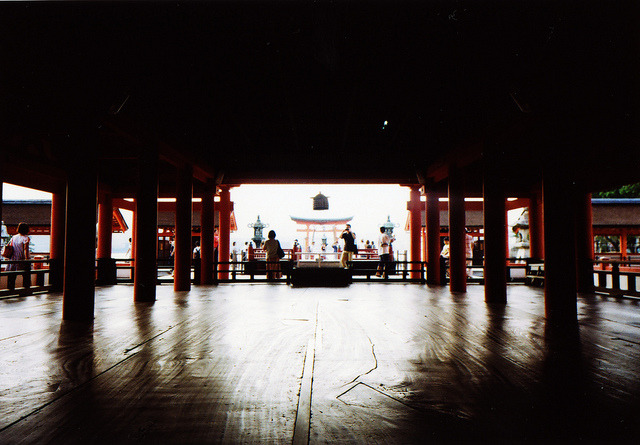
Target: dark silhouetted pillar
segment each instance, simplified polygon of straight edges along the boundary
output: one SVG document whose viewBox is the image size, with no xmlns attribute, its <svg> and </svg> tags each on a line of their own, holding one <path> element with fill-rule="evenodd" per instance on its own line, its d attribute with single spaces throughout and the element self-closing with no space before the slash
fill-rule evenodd
<svg viewBox="0 0 640 445">
<path fill-rule="evenodd" d="M 174 268 L 174 291 L 186 291 L 190 290 L 192 249 L 191 240 L 192 205 L 193 187 L 193 168 L 189 165 L 178 168 L 176 194 L 175 239 Z"/>
<path fill-rule="evenodd" d="M 573 189 L 573 184 L 566 170 L 558 166 L 551 166 L 545 170 L 543 180 L 544 233 L 545 251 L 545 311 L 549 327 L 567 328 L 577 322 L 576 260 L 576 250 L 574 229 L 575 207 L 575 195 Z"/>
<path fill-rule="evenodd" d="M 410 215 L 410 260 L 413 262 L 417 262 L 421 261 L 421 256 L 420 252 L 421 248 L 420 242 L 421 238 L 421 228 L 422 224 L 421 219 L 421 211 L 422 207 L 420 197 L 419 185 L 412 185 L 410 188 L 410 200 L 408 204 Z M 415 279 L 420 279 L 420 274 L 418 271 L 410 272 L 410 278 Z M 419 269 L 419 264 L 411 264 L 409 269 Z"/>
<path fill-rule="evenodd" d="M 210 180 L 205 185 L 205 189 L 202 195 L 201 222 L 201 284 L 206 285 L 213 284 L 213 267 L 214 245 L 214 208 L 215 184 Z"/>
<path fill-rule="evenodd" d="M 50 275 L 49 279 L 52 287 L 52 291 L 59 292 L 63 290 L 64 274 L 65 238 L 66 204 L 66 194 L 62 193 L 52 193 L 50 241 Z"/>
<path fill-rule="evenodd" d="M 439 200 L 436 193 L 428 191 L 426 195 L 426 236 L 427 254 L 426 256 L 428 264 L 427 271 L 427 283 L 432 284 L 442 284 L 440 278 L 440 219 Z"/>
<path fill-rule="evenodd" d="M 117 275 L 115 261 L 112 257 L 112 235 L 113 213 L 113 203 L 111 193 L 99 193 L 98 200 L 98 220 L 97 253 L 97 284 L 115 284 Z"/>
<path fill-rule="evenodd" d="M 464 183 L 461 171 L 453 165 L 449 171 L 449 186 L 448 190 L 449 200 L 449 228 L 450 250 L 450 288 L 452 292 L 466 292 L 466 276 L 465 215 L 464 188 Z"/>
<path fill-rule="evenodd" d="M 230 189 L 228 186 L 220 186 L 219 219 L 219 254 L 218 261 L 223 262 L 229 262 L 230 258 L 230 222 L 231 212 Z M 229 275 L 228 273 L 229 267 L 227 264 L 218 266 L 222 272 L 218 275 L 220 279 L 227 279 Z"/>
<path fill-rule="evenodd" d="M 507 244 L 505 215 L 506 209 L 504 189 L 496 172 L 488 167 L 484 177 L 483 187 L 484 209 L 484 273 L 485 301 L 489 303 L 505 303 L 507 299 L 506 286 L 506 260 L 505 255 Z"/>
<path fill-rule="evenodd" d="M 134 301 L 139 302 L 153 302 L 156 298 L 157 266 L 157 219 L 158 177 L 158 157 L 156 152 L 146 152 L 141 156 L 138 175 L 139 179 L 136 199 L 135 220 L 135 264 L 134 287 Z"/>
<path fill-rule="evenodd" d="M 64 283 L 62 316 L 64 320 L 79 321 L 92 321 L 94 317 L 96 234 L 97 186 L 97 177 L 92 160 L 85 163 L 75 163 L 69 171 L 67 182 L 64 274 Z"/>
<path fill-rule="evenodd" d="M 594 256 L 593 226 L 592 217 L 592 203 L 590 194 L 583 194 L 578 196 L 576 204 L 576 261 L 577 289 L 579 292 L 590 293 L 594 292 L 593 262 Z"/>
</svg>

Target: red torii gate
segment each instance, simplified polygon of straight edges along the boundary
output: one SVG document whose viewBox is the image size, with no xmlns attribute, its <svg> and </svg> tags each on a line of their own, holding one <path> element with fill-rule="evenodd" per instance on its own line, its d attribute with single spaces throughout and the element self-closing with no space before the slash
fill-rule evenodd
<svg viewBox="0 0 640 445">
<path fill-rule="evenodd" d="M 337 232 L 338 231 L 337 226 L 346 224 L 353 219 L 354 216 L 338 218 L 314 218 L 290 216 L 291 219 L 298 224 L 297 231 L 306 233 L 304 251 L 307 251 L 309 247 L 309 233 L 312 231 L 319 231 L 325 233 L 329 231 L 325 229 L 325 226 L 331 226 L 330 230 L 333 234 L 334 242 L 338 239 Z"/>
</svg>

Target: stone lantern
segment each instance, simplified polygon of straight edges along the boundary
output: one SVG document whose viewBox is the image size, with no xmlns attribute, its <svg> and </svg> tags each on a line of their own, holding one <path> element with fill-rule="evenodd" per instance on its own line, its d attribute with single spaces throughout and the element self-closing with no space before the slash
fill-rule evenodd
<svg viewBox="0 0 640 445">
<path fill-rule="evenodd" d="M 249 227 L 254 229 L 254 235 L 252 239 L 256 248 L 260 248 L 262 242 L 265 238 L 263 236 L 263 229 L 269 226 L 261 222 L 259 214 L 255 223 L 248 224 L 248 228 Z"/>
<path fill-rule="evenodd" d="M 390 221 L 390 215 L 388 215 L 387 221 L 381 226 L 384 227 L 386 233 L 390 236 L 394 235 L 393 234 L 393 229 L 399 225 Z"/>
</svg>

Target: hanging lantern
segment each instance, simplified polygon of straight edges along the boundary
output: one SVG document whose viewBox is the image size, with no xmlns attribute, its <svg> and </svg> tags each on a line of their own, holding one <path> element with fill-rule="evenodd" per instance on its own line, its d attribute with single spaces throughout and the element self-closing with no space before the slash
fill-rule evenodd
<svg viewBox="0 0 640 445">
<path fill-rule="evenodd" d="M 320 193 L 313 197 L 313 210 L 328 210 L 329 206 L 328 199 L 329 198 L 321 193 Z"/>
</svg>

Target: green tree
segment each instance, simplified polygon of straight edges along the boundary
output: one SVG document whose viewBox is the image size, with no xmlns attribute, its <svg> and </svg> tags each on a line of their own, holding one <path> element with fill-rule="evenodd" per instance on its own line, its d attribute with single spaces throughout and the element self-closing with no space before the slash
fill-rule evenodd
<svg viewBox="0 0 640 445">
<path fill-rule="evenodd" d="M 597 198 L 640 198 L 640 183 L 636 183 L 634 184 L 629 184 L 613 190 L 594 193 L 593 192 L 592 197 Z"/>
</svg>

